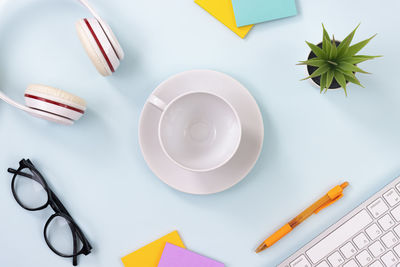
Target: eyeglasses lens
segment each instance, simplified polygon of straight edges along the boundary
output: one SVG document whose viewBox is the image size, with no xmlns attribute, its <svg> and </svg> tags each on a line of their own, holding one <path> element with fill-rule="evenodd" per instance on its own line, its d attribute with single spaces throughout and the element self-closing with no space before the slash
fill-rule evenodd
<svg viewBox="0 0 400 267">
<path fill-rule="evenodd" d="M 17 173 L 15 179 L 13 186 L 14 191 L 16 196 L 21 204 L 27 208 L 33 209 L 38 208 L 46 204 L 48 200 L 48 195 L 46 191 L 42 185 L 34 178 L 35 176 L 29 168 L 23 168 L 18 175 Z"/>
<path fill-rule="evenodd" d="M 72 226 L 68 220 L 61 216 L 56 216 L 50 221 L 48 226 L 46 230 L 46 238 L 52 247 L 61 254 L 68 256 L 72 256 L 81 250 L 82 246 L 81 240 L 76 236 L 76 247 L 74 251 L 74 240 L 73 236 L 74 234 Z"/>
</svg>

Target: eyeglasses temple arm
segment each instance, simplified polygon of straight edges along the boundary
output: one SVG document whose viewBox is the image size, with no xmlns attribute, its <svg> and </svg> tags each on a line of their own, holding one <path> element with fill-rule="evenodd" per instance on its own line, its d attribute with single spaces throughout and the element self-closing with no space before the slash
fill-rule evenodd
<svg viewBox="0 0 400 267">
<path fill-rule="evenodd" d="M 43 186 L 45 188 L 47 188 L 47 185 L 46 185 L 44 180 L 42 180 L 43 178 L 25 173 L 11 168 L 8 168 L 8 172 L 29 178 L 37 182 Z"/>
<path fill-rule="evenodd" d="M 77 266 L 77 255 L 76 255 L 78 251 L 77 252 L 78 248 L 78 244 L 77 235 L 76 231 L 73 231 L 73 251 L 74 255 L 73 260 L 73 266 Z M 70 224 L 71 230 L 74 228 L 76 227 L 72 227 Z"/>
<path fill-rule="evenodd" d="M 7 172 L 8 171 L 10 173 L 17 174 L 31 179 L 35 178 L 31 175 L 23 172 L 21 172 L 12 168 L 8 168 Z"/>
<path fill-rule="evenodd" d="M 54 194 L 54 193 L 50 188 L 49 192 L 51 195 L 51 197 L 57 206 L 57 207 L 61 213 L 63 213 L 67 215 L 72 218 L 72 217 L 69 213 L 65 207 L 61 202 L 58 197 Z"/>
</svg>

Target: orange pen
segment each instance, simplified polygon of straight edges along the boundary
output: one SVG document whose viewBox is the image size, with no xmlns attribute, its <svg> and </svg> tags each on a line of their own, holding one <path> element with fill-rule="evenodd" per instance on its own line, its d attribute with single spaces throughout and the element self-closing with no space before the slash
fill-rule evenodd
<svg viewBox="0 0 400 267">
<path fill-rule="evenodd" d="M 323 209 L 335 202 L 343 196 L 343 189 L 348 186 L 348 182 L 344 182 L 344 183 L 333 188 L 325 195 L 305 210 L 265 240 L 254 252 L 258 253 L 270 247 L 290 232 L 301 223 L 313 214 L 316 214 Z"/>
</svg>

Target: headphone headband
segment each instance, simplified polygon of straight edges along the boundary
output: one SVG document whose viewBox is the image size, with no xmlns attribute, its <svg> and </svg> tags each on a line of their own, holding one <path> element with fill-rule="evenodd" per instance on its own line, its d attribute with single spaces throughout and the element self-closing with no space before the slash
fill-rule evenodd
<svg viewBox="0 0 400 267">
<path fill-rule="evenodd" d="M 0 99 L 1 99 L 7 103 L 19 109 L 30 113 L 31 109 L 13 100 L 7 96 L 1 91 L 0 92 Z"/>
<path fill-rule="evenodd" d="M 91 5 L 89 3 L 87 0 L 78 0 L 83 6 L 87 8 L 92 15 L 97 19 L 101 19 L 101 18 Z"/>
</svg>

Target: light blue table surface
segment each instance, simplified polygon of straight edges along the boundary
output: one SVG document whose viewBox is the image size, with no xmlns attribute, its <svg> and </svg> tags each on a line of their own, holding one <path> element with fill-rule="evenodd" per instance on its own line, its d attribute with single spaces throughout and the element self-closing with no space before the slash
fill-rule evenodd
<svg viewBox="0 0 400 267">
<path fill-rule="evenodd" d="M 6 172 L 7 167 L 17 167 L 21 157 L 31 158 L 45 176 L 89 238 L 94 247 L 92 255 L 79 258 L 79 266 L 96 267 L 122 266 L 121 257 L 176 229 L 189 249 L 223 262 L 228 266 L 241 267 L 275 266 L 400 173 L 400 123 L 399 48 L 400 2 L 396 0 L 381 1 L 361 0 L 297 0 L 299 15 L 292 18 L 256 25 L 243 41 L 190 0 L 113 1 L 93 0 L 93 4 L 113 28 L 125 50 L 126 58 L 114 76 L 105 78 L 98 74 L 85 54 L 74 29 L 74 21 L 89 14 L 76 2 L 64 0 L 21 0 L 0 2 L 0 88 L 10 96 L 22 102 L 24 90 L 29 83 L 50 84 L 86 98 L 89 107 L 86 115 L 72 127 L 60 126 L 36 119 L 0 102 L 0 267 L 53 267 L 72 266 L 70 260 L 61 258 L 52 253 L 42 239 L 43 226 L 52 211 L 28 212 L 19 207 L 12 196 L 10 188 L 11 175 Z M 158 84 L 173 74 L 199 68 L 218 70 L 233 76 L 246 86 L 258 102 L 263 115 L 265 130 L 264 146 L 259 161 L 248 177 L 231 189 L 214 195 L 198 196 L 182 193 L 170 188 L 152 174 L 141 155 L 138 143 L 138 120 L 146 98 Z M 347 99 L 341 89 L 323 95 L 307 81 L 298 81 L 305 76 L 305 68 L 294 65 L 309 53 L 304 40 L 318 43 L 321 39 L 321 21 L 336 39 L 341 39 L 361 22 L 355 41 L 366 39 L 375 33 L 379 34 L 364 50 L 365 54 L 383 54 L 383 58 L 360 64 L 373 75 L 358 75 L 366 89 L 351 85 Z M 341 201 L 307 221 L 271 249 L 259 255 L 253 252 L 258 243 L 335 185 L 346 180 L 351 184 Z"/>
</svg>

